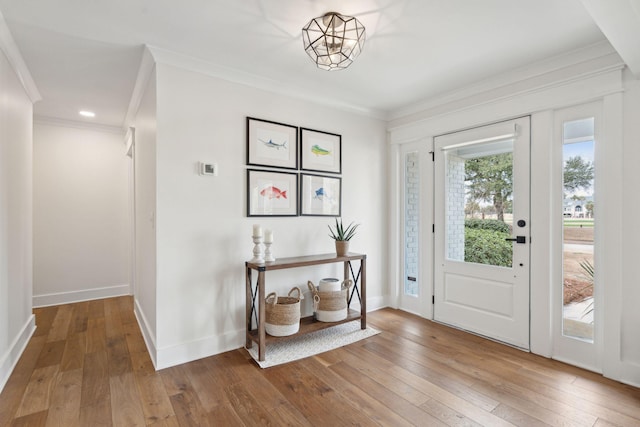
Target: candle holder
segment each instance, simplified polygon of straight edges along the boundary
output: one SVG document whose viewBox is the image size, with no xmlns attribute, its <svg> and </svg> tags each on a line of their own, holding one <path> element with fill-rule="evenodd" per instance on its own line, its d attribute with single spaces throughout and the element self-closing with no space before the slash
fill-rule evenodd
<svg viewBox="0 0 640 427">
<path fill-rule="evenodd" d="M 264 261 L 267 262 L 275 262 L 276 260 L 273 256 L 271 250 L 272 242 L 266 242 L 265 240 L 264 244 L 265 248 L 264 257 Z"/>
<path fill-rule="evenodd" d="M 261 245 L 263 238 L 262 236 L 252 236 L 253 241 L 255 245 L 254 244 L 253 253 L 253 257 L 250 262 L 253 263 L 259 264 L 264 263 L 264 260 Z"/>
</svg>

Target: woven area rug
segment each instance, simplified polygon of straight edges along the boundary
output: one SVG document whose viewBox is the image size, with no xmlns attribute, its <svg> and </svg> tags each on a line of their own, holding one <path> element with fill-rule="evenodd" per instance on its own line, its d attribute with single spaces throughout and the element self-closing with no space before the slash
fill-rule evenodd
<svg viewBox="0 0 640 427">
<path fill-rule="evenodd" d="M 252 357 L 258 364 L 261 368 L 265 368 L 282 364 L 297 360 L 318 354 L 344 346 L 378 334 L 380 332 L 368 326 L 365 330 L 360 329 L 360 320 L 353 321 L 289 339 L 270 343 L 266 345 L 265 361 L 258 361 L 258 346 L 254 343 L 253 347 L 247 350 Z"/>
</svg>

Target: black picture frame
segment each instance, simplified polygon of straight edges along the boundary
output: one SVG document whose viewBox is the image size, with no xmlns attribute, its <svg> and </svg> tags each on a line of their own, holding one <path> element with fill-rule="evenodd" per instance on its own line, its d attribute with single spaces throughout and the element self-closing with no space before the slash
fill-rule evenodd
<svg viewBox="0 0 640 427">
<path fill-rule="evenodd" d="M 298 170 L 298 133 L 298 127 L 291 125 L 251 117 L 247 117 L 247 165 Z"/>
<path fill-rule="evenodd" d="M 341 174 L 342 160 L 341 141 L 342 135 L 305 128 L 300 128 L 300 156 L 301 170 L 307 171 L 328 173 Z"/>
<path fill-rule="evenodd" d="M 298 216 L 298 174 L 293 172 L 247 169 L 247 217 L 275 217 Z"/>
<path fill-rule="evenodd" d="M 300 190 L 300 216 L 316 216 L 337 217 L 341 217 L 342 183 L 342 178 L 338 176 L 333 176 L 309 174 L 301 173 L 299 182 Z"/>
</svg>

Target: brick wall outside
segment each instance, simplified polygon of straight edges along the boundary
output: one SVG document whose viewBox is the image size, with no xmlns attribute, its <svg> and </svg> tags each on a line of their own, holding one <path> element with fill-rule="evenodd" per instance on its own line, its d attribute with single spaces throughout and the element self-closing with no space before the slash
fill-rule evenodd
<svg viewBox="0 0 640 427">
<path fill-rule="evenodd" d="M 404 293 L 408 295 L 418 295 L 418 290 L 419 286 L 418 281 L 413 281 L 407 280 L 409 276 L 417 278 L 418 274 L 419 254 L 419 190 L 420 186 L 419 177 L 419 157 L 417 152 L 407 153 L 405 160 L 405 278 Z"/>
<path fill-rule="evenodd" d="M 447 258 L 453 260 L 464 261 L 464 252 L 465 232 L 464 228 L 465 218 L 465 160 L 450 153 L 446 154 L 446 184 L 447 214 L 446 218 L 447 248 Z"/>
</svg>

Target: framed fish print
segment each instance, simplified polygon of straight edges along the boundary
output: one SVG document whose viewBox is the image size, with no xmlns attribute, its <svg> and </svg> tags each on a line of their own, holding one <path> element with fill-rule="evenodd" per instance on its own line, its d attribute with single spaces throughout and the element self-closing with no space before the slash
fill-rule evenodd
<svg viewBox="0 0 640 427">
<path fill-rule="evenodd" d="M 301 174 L 301 215 L 306 216 L 333 216 L 337 217 L 341 215 L 341 178 L 337 177 Z"/>
<path fill-rule="evenodd" d="M 296 173 L 284 172 L 276 172 L 261 170 L 253 170 L 249 169 L 247 172 L 247 217 L 262 216 L 298 216 L 298 176 Z"/>
<path fill-rule="evenodd" d="M 324 172 L 341 174 L 341 135 L 328 133 L 304 128 L 301 128 L 301 170 Z"/>
<path fill-rule="evenodd" d="M 294 126 L 290 125 L 247 117 L 247 164 L 250 165 L 294 169 L 298 169 L 298 128 Z"/>
</svg>

